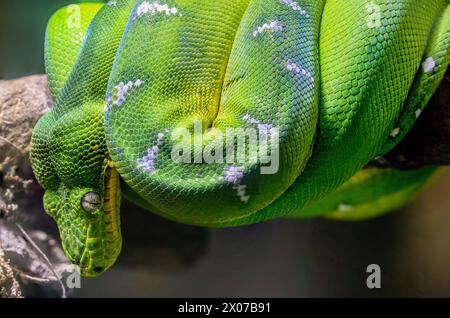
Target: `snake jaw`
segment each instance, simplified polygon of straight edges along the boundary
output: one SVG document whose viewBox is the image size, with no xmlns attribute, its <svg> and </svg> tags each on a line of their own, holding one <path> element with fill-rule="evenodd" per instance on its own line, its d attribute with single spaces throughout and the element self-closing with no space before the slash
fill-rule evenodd
<svg viewBox="0 0 450 318">
<path fill-rule="evenodd" d="M 107 165 L 102 174 L 101 191 L 91 188 L 72 188 L 62 185 L 58 191 L 47 190 L 44 199 L 46 210 L 57 222 L 61 237 L 64 250 L 67 256 L 83 277 L 95 277 L 100 275 L 114 264 L 121 250 L 122 243 L 120 225 L 120 203 L 121 199 L 120 178 L 116 169 L 111 165 Z M 89 212 L 83 210 L 80 200 L 88 192 L 98 192 L 102 198 L 102 203 L 97 210 Z"/>
</svg>

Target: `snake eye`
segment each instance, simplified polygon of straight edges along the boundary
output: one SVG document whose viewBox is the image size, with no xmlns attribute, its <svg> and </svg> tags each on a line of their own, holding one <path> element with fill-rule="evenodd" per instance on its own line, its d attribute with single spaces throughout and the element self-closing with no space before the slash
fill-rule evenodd
<svg viewBox="0 0 450 318">
<path fill-rule="evenodd" d="M 83 197 L 81 201 L 81 206 L 83 210 L 87 212 L 91 212 L 99 208 L 101 204 L 100 196 L 98 193 L 92 192 L 87 192 Z"/>
</svg>

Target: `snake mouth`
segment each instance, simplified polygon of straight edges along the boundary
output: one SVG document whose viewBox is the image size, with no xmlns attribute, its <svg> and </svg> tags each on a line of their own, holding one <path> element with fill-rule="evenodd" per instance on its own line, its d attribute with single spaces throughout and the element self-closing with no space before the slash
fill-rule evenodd
<svg viewBox="0 0 450 318">
<path fill-rule="evenodd" d="M 120 182 L 120 178 L 118 173 L 116 169 L 110 165 L 106 168 L 105 179 L 105 190 L 103 208 L 104 209 L 105 219 L 106 233 L 115 233 L 116 231 L 120 231 L 120 225 L 119 212 L 121 199 Z"/>
</svg>

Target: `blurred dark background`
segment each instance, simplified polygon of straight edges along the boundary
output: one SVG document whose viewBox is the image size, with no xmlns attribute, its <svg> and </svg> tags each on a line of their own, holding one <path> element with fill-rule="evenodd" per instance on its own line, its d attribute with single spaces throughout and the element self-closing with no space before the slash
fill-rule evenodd
<svg viewBox="0 0 450 318">
<path fill-rule="evenodd" d="M 209 230 L 182 225 L 165 220 L 127 204 L 122 209 L 124 239 L 123 252 L 116 266 L 98 279 L 83 279 L 82 288 L 74 292 L 74 296 L 111 297 L 147 296 L 152 297 L 215 297 L 254 297 L 353 296 L 379 297 L 383 296 L 450 297 L 450 187 L 449 182 L 450 174 L 448 170 L 414 202 L 402 210 L 375 220 L 357 223 L 343 223 L 320 219 L 299 221 L 281 220 L 233 229 Z M 0 79 L 9 79 L 43 72 L 43 43 L 46 23 L 52 12 L 62 6 L 77 1 L 47 0 L 22 0 L 6 1 L 2 0 L 0 6 Z M 366 286 L 366 266 L 374 263 L 380 265 L 382 270 L 382 289 L 370 291 Z M 37 211 L 46 230 L 57 234 L 55 226 L 42 210 L 41 197 L 36 197 Z"/>
</svg>

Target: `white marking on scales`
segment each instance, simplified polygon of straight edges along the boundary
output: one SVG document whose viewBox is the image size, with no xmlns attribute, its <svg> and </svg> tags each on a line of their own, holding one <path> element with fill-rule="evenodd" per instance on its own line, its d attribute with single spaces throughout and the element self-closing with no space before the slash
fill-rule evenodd
<svg viewBox="0 0 450 318">
<path fill-rule="evenodd" d="M 433 57 L 428 57 L 424 62 L 422 65 L 425 73 L 429 73 L 433 71 L 436 67 L 436 63 Z"/>
<path fill-rule="evenodd" d="M 393 138 L 396 138 L 400 133 L 400 129 L 399 127 L 395 127 L 397 128 L 393 129 L 391 133 L 390 132 L 390 136 Z"/>
<path fill-rule="evenodd" d="M 145 82 L 139 79 L 135 80 L 137 81 L 130 81 L 127 83 L 121 82 L 114 87 L 111 91 L 110 95 L 106 97 L 106 103 L 104 111 L 107 112 L 111 109 L 112 106 L 121 106 L 125 101 L 128 95 L 131 93 L 132 89 L 138 88 L 140 86 L 144 84 Z"/>
<path fill-rule="evenodd" d="M 138 167 L 145 171 L 146 172 L 150 172 L 148 173 L 152 174 L 156 173 L 155 162 L 158 154 L 160 150 L 160 147 L 163 143 L 165 135 L 163 133 L 159 133 L 157 138 L 153 146 L 148 150 L 147 155 L 137 161 L 138 165 Z"/>
<path fill-rule="evenodd" d="M 286 5 L 292 8 L 294 11 L 298 11 L 301 15 L 308 17 L 310 16 L 306 13 L 306 11 L 302 9 L 300 5 L 295 1 L 291 0 L 280 0 L 280 3 L 284 5 Z"/>
<path fill-rule="evenodd" d="M 247 114 L 243 116 L 243 120 L 249 124 L 251 124 L 256 125 L 261 134 L 263 134 L 270 137 L 274 136 L 277 132 L 276 128 L 271 124 L 266 124 L 262 123 L 258 120 L 248 114 Z"/>
<path fill-rule="evenodd" d="M 271 21 L 271 22 L 263 24 L 262 26 L 258 27 L 256 31 L 253 32 L 253 36 L 256 37 L 264 32 L 269 31 L 275 32 L 279 32 L 283 31 L 283 27 L 281 23 L 277 21 Z"/>
<path fill-rule="evenodd" d="M 237 184 L 238 184 L 243 177 L 243 169 L 239 167 L 234 166 L 230 166 L 225 169 L 225 180 L 230 183 Z"/>
<path fill-rule="evenodd" d="M 145 83 L 141 80 L 139 79 L 135 81 L 130 81 L 127 83 L 121 82 L 114 87 L 111 93 L 111 96 L 108 97 L 107 102 L 107 106 L 112 104 L 116 106 L 121 106 L 125 101 L 127 97 L 131 92 L 133 88 L 136 88 L 140 86 Z"/>
<path fill-rule="evenodd" d="M 341 203 L 338 207 L 338 211 L 343 212 L 349 212 L 353 210 L 353 206 L 348 204 Z"/>
<path fill-rule="evenodd" d="M 315 81 L 314 76 L 307 70 L 303 67 L 299 65 L 292 61 L 287 61 L 285 64 L 286 69 L 291 72 L 292 72 L 297 75 L 302 76 L 304 76 L 314 83 Z"/>
<path fill-rule="evenodd" d="M 247 203 L 250 198 L 251 197 L 246 194 L 246 190 L 247 186 L 241 184 L 241 179 L 243 178 L 244 174 L 243 168 L 234 166 L 230 166 L 225 168 L 225 175 L 224 180 L 233 185 L 233 189 L 237 191 L 237 195 L 240 199 L 243 202 Z"/>
<path fill-rule="evenodd" d="M 149 14 L 151 15 L 160 14 L 172 15 L 179 14 L 180 17 L 182 13 L 178 13 L 178 9 L 175 7 L 170 7 L 166 4 L 161 4 L 157 1 L 151 3 L 147 1 L 146 1 L 142 3 L 142 4 L 138 6 L 135 19 L 140 17 L 144 15 L 145 14 Z"/>
<path fill-rule="evenodd" d="M 421 109 L 417 109 L 415 113 L 416 119 L 419 118 L 422 112 L 422 110 Z"/>
</svg>

